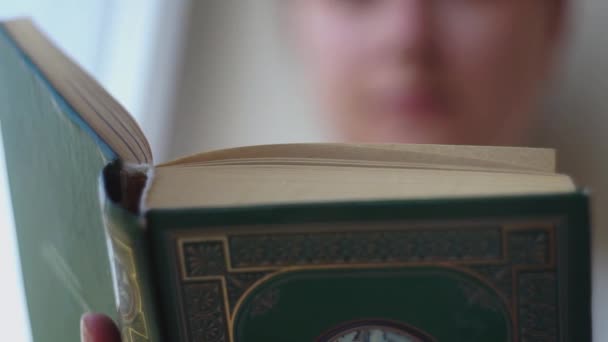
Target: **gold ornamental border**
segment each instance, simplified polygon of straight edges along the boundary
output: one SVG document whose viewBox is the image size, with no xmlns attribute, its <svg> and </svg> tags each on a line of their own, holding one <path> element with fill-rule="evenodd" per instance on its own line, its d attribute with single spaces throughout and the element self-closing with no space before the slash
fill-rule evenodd
<svg viewBox="0 0 608 342">
<path fill-rule="evenodd" d="M 133 307 L 128 315 L 120 316 L 122 325 L 121 330 L 122 338 L 124 342 L 147 341 L 149 340 L 149 334 L 147 320 L 144 312 L 140 284 L 140 279 L 137 268 L 133 247 L 127 241 L 129 240 L 113 223 L 107 222 L 108 229 L 110 234 L 109 241 L 111 246 L 113 259 L 119 259 L 121 262 L 112 261 L 112 267 L 115 273 L 123 271 L 127 274 L 129 289 L 134 297 L 133 300 Z M 115 284 L 115 291 L 119 291 L 121 285 L 117 280 L 117 275 L 113 275 L 113 281 Z M 120 263 L 127 265 L 119 269 Z M 115 298 L 120 298 L 117 293 Z"/>
<path fill-rule="evenodd" d="M 312 227 L 308 224 L 275 224 L 273 229 L 266 228 L 253 231 L 252 226 L 241 227 L 174 231 L 171 240 L 176 244 L 172 247 L 177 249 L 177 259 L 179 275 L 175 280 L 178 285 L 183 282 L 220 281 L 226 318 L 229 342 L 235 342 L 233 334 L 234 320 L 241 308 L 245 299 L 257 288 L 274 277 L 293 272 L 312 270 L 351 269 L 382 269 L 406 267 L 426 267 L 431 266 L 444 268 L 467 274 L 495 291 L 505 308 L 509 309 L 514 333 L 512 337 L 514 342 L 519 340 L 518 331 L 519 327 L 517 310 L 517 282 L 519 273 L 526 271 L 556 271 L 556 228 L 564 219 L 557 217 L 550 217 L 545 219 L 509 220 L 505 224 L 505 220 L 469 220 L 442 222 L 376 221 L 362 224 L 340 222 L 336 224 L 316 224 Z M 301 234 L 355 232 L 403 232 L 423 229 L 438 230 L 450 230 L 455 228 L 480 229 L 491 228 L 500 229 L 501 249 L 501 257 L 493 260 L 483 259 L 473 259 L 450 261 L 408 262 L 356 263 L 285 266 L 241 267 L 236 268 L 232 266 L 229 244 L 229 237 L 244 235 L 250 236 L 259 235 L 292 235 Z M 512 232 L 537 230 L 544 230 L 549 237 L 548 246 L 548 262 L 542 265 L 520 265 L 511 267 L 511 301 L 493 284 L 486 278 L 471 270 L 467 269 L 465 265 L 503 265 L 508 263 L 508 237 Z M 230 307 L 225 275 L 203 276 L 187 276 L 183 247 L 186 243 L 218 242 L 222 244 L 226 273 L 274 272 L 262 277 L 249 286 L 239 298 L 232 311 Z M 181 315 L 185 316 L 181 291 L 178 290 L 179 307 Z M 186 333 L 185 318 L 182 322 L 182 328 Z M 289 226 L 288 230 L 280 230 L 281 226 Z"/>
</svg>

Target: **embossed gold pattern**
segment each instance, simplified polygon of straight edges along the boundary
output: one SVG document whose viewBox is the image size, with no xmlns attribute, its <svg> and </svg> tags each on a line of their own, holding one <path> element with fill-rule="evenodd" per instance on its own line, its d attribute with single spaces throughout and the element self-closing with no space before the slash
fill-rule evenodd
<svg viewBox="0 0 608 342">
<path fill-rule="evenodd" d="M 515 341 L 525 341 L 534 336 L 538 329 L 521 320 L 539 314 L 548 307 L 557 309 L 557 296 L 528 297 L 530 290 L 546 283 L 547 275 L 555 276 L 555 232 L 558 221 L 554 219 L 533 222 L 525 221 L 502 225 L 489 222 L 458 222 L 421 227 L 406 223 L 390 223 L 390 229 L 383 230 L 381 223 L 354 231 L 323 229 L 311 232 L 277 227 L 262 233 L 248 233 L 246 229 L 224 229 L 224 234 L 208 230 L 176 232 L 173 241 L 181 277 L 175 280 L 181 285 L 182 313 L 190 322 L 183 332 L 191 341 L 232 341 L 233 321 L 244 299 L 258 286 L 278 274 L 308 269 L 443 266 L 461 271 L 486 283 L 500 295 L 511 311 Z M 207 286 L 211 284 L 221 287 L 216 292 L 222 300 L 215 313 L 198 320 L 193 315 L 193 303 L 199 303 L 204 297 L 183 296 L 194 286 Z M 268 298 L 254 299 L 255 312 L 272 309 L 273 300 L 278 300 L 279 292 Z M 201 326 L 207 326 L 214 331 L 226 331 L 228 339 L 213 339 L 201 336 Z M 555 314 L 543 321 L 549 331 L 556 331 L 557 318 Z M 485 301 L 472 292 L 470 300 Z M 520 280 L 523 271 L 527 277 Z M 197 330 L 191 327 L 197 323 Z M 530 275 L 546 275 L 535 277 Z"/>
<path fill-rule="evenodd" d="M 190 333 L 190 339 L 195 341 L 222 342 L 228 341 L 228 335 L 225 308 L 222 301 L 222 284 L 216 281 L 199 284 L 189 284 L 184 286 L 184 299 L 190 303 L 187 309 L 188 324 Z"/>
<path fill-rule="evenodd" d="M 140 281 L 136 266 L 134 254 L 132 247 L 127 243 L 128 239 L 120 239 L 118 236 L 117 228 L 109 224 L 108 228 L 111 232 L 111 244 L 113 259 L 113 266 L 115 274 L 115 285 L 117 292 L 118 311 L 120 316 L 121 324 L 121 333 L 123 342 L 145 342 L 149 341 L 149 336 L 148 327 L 143 307 L 140 286 Z"/>
</svg>

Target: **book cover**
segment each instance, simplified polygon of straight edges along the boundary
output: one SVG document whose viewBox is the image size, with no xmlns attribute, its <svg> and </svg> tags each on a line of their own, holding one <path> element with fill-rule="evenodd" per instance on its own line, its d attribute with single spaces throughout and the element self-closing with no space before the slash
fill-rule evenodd
<svg viewBox="0 0 608 342">
<path fill-rule="evenodd" d="M 116 158 L 116 154 L 97 136 L 16 45 L 4 29 L 0 26 L 0 114 L 11 196 L 28 311 L 34 341 L 77 341 L 79 337 L 79 321 L 81 314 L 88 311 L 103 312 L 117 318 L 98 189 L 100 173 L 104 166 Z"/>
<path fill-rule="evenodd" d="M 168 332 L 172 340 L 200 341 L 356 341 L 362 336 L 383 335 L 382 341 L 590 341 L 590 300 L 587 199 L 583 193 L 563 196 L 520 197 L 485 199 L 373 202 L 197 210 L 150 211 L 147 216 L 156 254 L 157 271 L 164 277 L 160 282 Z"/>
</svg>

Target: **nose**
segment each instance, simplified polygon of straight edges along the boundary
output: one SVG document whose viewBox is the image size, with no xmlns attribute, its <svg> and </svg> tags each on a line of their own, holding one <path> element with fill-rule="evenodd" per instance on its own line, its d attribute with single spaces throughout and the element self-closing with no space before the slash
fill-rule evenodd
<svg viewBox="0 0 608 342">
<path fill-rule="evenodd" d="M 435 0 L 386 0 L 384 8 L 378 22 L 378 32 L 381 37 L 380 41 L 388 47 L 398 50 L 410 58 L 426 58 L 432 45 L 433 35 L 433 29 L 432 2 Z"/>
</svg>

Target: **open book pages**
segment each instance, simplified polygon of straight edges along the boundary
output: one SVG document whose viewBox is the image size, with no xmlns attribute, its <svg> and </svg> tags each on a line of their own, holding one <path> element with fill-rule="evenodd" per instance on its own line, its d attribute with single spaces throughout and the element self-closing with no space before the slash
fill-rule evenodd
<svg viewBox="0 0 608 342">
<path fill-rule="evenodd" d="M 568 176 L 555 173 L 555 154 L 553 150 L 527 148 L 426 145 L 287 144 L 246 147 L 210 152 L 185 158 L 156 167 L 145 198 L 146 208 L 183 208 L 330 201 L 417 199 L 454 197 L 517 195 L 570 192 L 575 191 L 575 185 Z"/>
<path fill-rule="evenodd" d="M 58 93 L 69 103 L 72 108 L 113 151 L 125 162 L 140 164 L 151 164 L 153 159 L 150 147 L 143 133 L 135 121 L 123 107 L 96 81 L 59 49 L 28 19 L 16 19 L 1 23 L 7 32 Z"/>
</svg>

